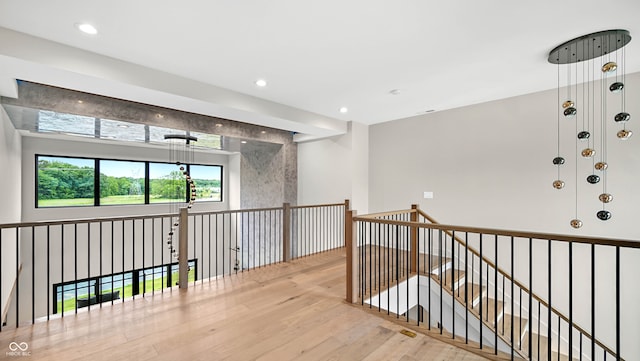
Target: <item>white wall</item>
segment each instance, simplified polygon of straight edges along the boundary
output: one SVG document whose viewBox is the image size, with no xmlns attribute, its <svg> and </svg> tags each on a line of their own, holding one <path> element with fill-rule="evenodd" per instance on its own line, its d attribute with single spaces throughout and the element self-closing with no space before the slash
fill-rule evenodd
<svg viewBox="0 0 640 361">
<path fill-rule="evenodd" d="M 351 208 L 357 210 L 360 215 L 368 212 L 368 187 L 369 183 L 368 176 L 369 163 L 368 158 L 369 127 L 360 123 L 351 122 L 347 134 L 310 142 L 298 143 L 298 205 L 304 205 L 340 202 L 348 198 L 351 202 Z"/>
<path fill-rule="evenodd" d="M 567 184 L 563 190 L 554 190 L 551 184 L 558 177 L 552 160 L 556 155 L 557 90 L 542 92 L 370 126 L 370 211 L 406 209 L 414 202 L 441 223 L 598 236 L 640 240 L 640 229 L 635 224 L 640 206 L 640 142 L 638 134 L 627 141 L 619 141 L 614 135 L 620 127 L 609 117 L 608 190 L 615 198 L 608 208 L 614 216 L 607 222 L 599 221 L 595 215 L 601 207 L 597 197 L 602 191 L 602 184 L 592 185 L 586 183 L 585 178 L 592 170 L 592 162 L 579 157 L 579 203 L 578 216 L 585 224 L 580 230 L 574 230 L 568 223 L 575 215 L 575 184 L 574 180 L 575 158 L 569 154 L 575 144 L 575 131 L 572 125 L 578 118 L 560 119 L 563 130 L 562 152 L 567 161 L 562 170 L 561 176 Z M 626 76 L 627 111 L 633 115 L 628 128 L 640 130 L 637 124 L 640 104 L 632 100 L 640 97 L 640 73 Z M 609 103 L 608 113 L 616 114 L 620 105 Z M 423 199 L 423 191 L 434 191 L 434 199 Z"/>
<path fill-rule="evenodd" d="M 0 223 L 7 223 L 20 222 L 21 216 L 21 139 L 19 134 L 13 127 L 4 109 L 0 107 L 0 167 L 3 171 L 0 180 L 0 198 L 2 206 L 0 206 Z M 13 287 L 16 271 L 15 255 L 16 249 L 15 243 L 4 241 L 1 246 L 3 251 L 1 261 L 2 266 L 0 270 L 2 279 L 0 293 L 0 321 L 4 320 L 8 297 Z"/>
<path fill-rule="evenodd" d="M 640 104 L 634 100 L 640 98 L 640 72 L 625 77 L 626 111 L 633 116 L 627 128 L 636 131 L 636 136 L 622 142 L 614 135 L 622 127 L 613 121 L 613 115 L 620 111 L 620 98 L 607 104 L 608 162 L 607 189 L 615 199 L 607 208 L 614 216 L 607 222 L 596 219 L 596 212 L 602 208 L 597 196 L 602 192 L 602 184 L 592 185 L 586 183 L 585 176 L 594 172 L 593 161 L 575 157 L 576 122 L 581 122 L 580 116 L 572 119 L 560 117 L 561 135 L 561 153 L 568 161 L 561 169 L 561 177 L 566 183 L 565 189 L 557 190 L 550 185 L 557 177 L 557 168 L 551 163 L 557 152 L 558 93 L 552 90 L 370 126 L 369 183 L 370 212 L 409 208 L 414 202 L 441 223 L 447 224 L 635 240 L 640 241 L 640 228 L 636 225 L 640 208 L 640 145 L 638 119 Z M 635 305 L 640 294 L 630 274 L 638 275 L 640 252 L 623 250 L 621 275 L 622 291 L 623 327 L 623 357 L 634 359 L 640 357 L 640 345 L 633 341 L 640 338 L 640 312 Z M 615 310 L 614 285 L 614 257 L 604 249 L 597 252 L 597 311 L 598 338 L 615 347 L 615 330 L 612 322 Z M 567 245 L 553 248 L 553 304 L 568 316 Z M 588 251 L 577 245 L 574 254 L 574 272 L 576 284 L 588 284 L 590 264 Z M 533 265 L 542 272 L 534 274 L 534 291 L 546 299 L 546 246 L 533 247 L 540 264 Z M 590 315 L 584 293 L 580 293 L 574 301 L 574 316 L 588 330 Z M 575 230 L 568 224 L 575 216 L 576 184 L 578 184 L 578 217 L 585 223 L 581 229 Z M 516 251 L 516 276 L 529 263 L 523 252 Z M 424 191 L 434 191 L 434 199 L 423 199 Z M 500 254 L 507 255 L 508 249 L 500 245 Z M 576 164 L 579 170 L 577 183 L 575 177 Z M 579 151 L 585 145 L 578 144 Z"/>
</svg>

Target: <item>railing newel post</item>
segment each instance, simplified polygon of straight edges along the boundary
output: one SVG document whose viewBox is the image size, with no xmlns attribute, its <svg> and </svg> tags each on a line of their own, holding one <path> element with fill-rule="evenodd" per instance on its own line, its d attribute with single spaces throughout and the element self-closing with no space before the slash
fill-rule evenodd
<svg viewBox="0 0 640 361">
<path fill-rule="evenodd" d="M 283 239 L 282 237 L 283 245 L 283 262 L 289 262 L 291 258 L 290 249 L 291 251 L 291 210 L 290 203 L 283 203 L 283 216 L 282 231 Z"/>
<path fill-rule="evenodd" d="M 417 227 L 414 225 L 410 227 L 410 272 L 414 273 L 417 272 L 418 253 L 417 231 Z M 418 222 L 418 211 L 419 207 L 416 203 L 411 206 L 412 211 L 410 215 L 410 222 L 414 223 Z"/>
<path fill-rule="evenodd" d="M 344 228 L 345 234 L 345 243 L 347 256 L 346 277 L 346 300 L 350 303 L 357 303 L 358 287 L 358 271 L 356 267 L 358 261 L 357 257 L 358 255 L 357 234 L 356 236 L 357 227 L 355 227 L 353 218 L 356 216 L 357 212 L 354 210 L 347 210 L 345 213 L 345 224 Z"/>
<path fill-rule="evenodd" d="M 188 208 L 184 207 L 180 208 L 179 215 L 179 225 L 180 223 L 179 232 L 178 261 L 179 265 L 179 289 L 188 289 L 188 230 L 189 229 Z"/>
</svg>

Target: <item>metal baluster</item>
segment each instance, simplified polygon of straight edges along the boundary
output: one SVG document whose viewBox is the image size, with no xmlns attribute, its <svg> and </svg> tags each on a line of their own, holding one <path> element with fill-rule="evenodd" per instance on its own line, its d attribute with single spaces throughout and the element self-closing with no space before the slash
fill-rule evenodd
<svg viewBox="0 0 640 361">
<path fill-rule="evenodd" d="M 61 288 L 61 317 L 64 317 L 64 228 L 65 228 L 63 223 L 61 226 L 61 282 L 60 280 Z M 17 228 L 16 231 L 17 233 Z"/>
<path fill-rule="evenodd" d="M 549 341 L 547 345 L 548 360 L 551 361 L 551 354 L 552 332 L 552 321 L 551 323 L 552 317 L 552 273 L 552 247 L 551 240 L 547 240 L 548 244 L 548 323 L 548 335 Z"/>
<path fill-rule="evenodd" d="M 453 230 L 451 237 L 451 250 L 452 254 L 451 265 L 451 280 L 452 302 L 452 338 L 455 339 L 455 306 L 456 302 L 455 297 L 455 286 L 457 279 L 454 274 L 455 270 L 454 268 L 455 260 L 455 230 Z M 460 258 L 458 254 L 458 271 L 459 269 L 459 260 Z"/>
<path fill-rule="evenodd" d="M 615 249 L 616 253 L 616 288 L 616 359 L 619 361 L 621 358 L 621 342 L 620 313 L 620 252 L 620 247 L 616 245 Z"/>
<path fill-rule="evenodd" d="M 540 340 L 541 334 L 540 336 L 541 317 L 541 304 L 542 303 L 538 302 L 538 326 L 537 330 L 538 330 L 537 336 L 538 334 L 537 347 L 537 359 L 540 360 L 540 351 L 541 353 L 540 346 Z M 548 342 L 549 342 L 550 345 L 550 339 Z M 550 324 L 550 320 L 548 323 Z"/>
<path fill-rule="evenodd" d="M 522 300 L 522 288 L 519 287 L 519 323 L 518 344 L 518 348 L 521 352 L 522 350 L 522 306 L 523 308 Z M 529 320 L 530 324 L 531 320 Z"/>
<path fill-rule="evenodd" d="M 528 336 L 528 355 L 531 359 L 532 353 L 532 329 L 531 324 L 533 321 L 533 308 L 532 304 L 533 284 L 533 275 L 532 252 L 532 238 L 529 238 L 529 298 L 529 321 L 528 325 L 529 329 Z M 538 326 L 538 334 L 541 332 Z M 537 321 L 540 321 L 539 316 Z M 539 352 L 538 355 L 539 358 Z"/>
<path fill-rule="evenodd" d="M 431 330 L 431 316 L 432 312 L 431 307 L 431 275 L 433 268 L 432 266 L 433 248 L 432 238 L 433 234 L 433 229 L 429 228 L 428 239 L 429 256 L 428 259 L 428 270 L 429 274 L 428 283 L 428 294 L 427 292 L 428 300 L 428 330 Z"/>
<path fill-rule="evenodd" d="M 369 247 L 369 288 L 370 298 L 373 297 L 373 287 L 372 278 L 373 273 L 372 269 L 373 265 L 373 256 L 374 252 L 372 250 L 372 223 L 369 223 L 369 240 L 370 238 Z M 369 302 L 369 306 L 371 309 L 372 305 L 371 302 Z"/>
<path fill-rule="evenodd" d="M 136 269 L 135 256 L 135 229 L 136 219 L 132 220 L 132 239 L 131 237 L 132 243 L 132 270 Z M 134 274 L 132 273 L 132 298 L 135 299 L 135 294 L 133 284 L 133 283 L 138 281 L 134 280 L 133 277 Z"/>
<path fill-rule="evenodd" d="M 166 247 L 165 248 L 164 243 L 165 227 L 164 229 L 165 217 L 161 218 L 160 230 L 161 238 L 160 236 L 161 241 L 160 245 L 161 245 L 160 249 L 161 267 L 161 275 L 163 281 L 165 276 L 164 277 L 165 269 L 164 264 L 165 260 L 164 255 L 164 251 Z M 163 283 L 160 289 L 161 293 L 164 293 L 164 289 L 167 285 L 163 282 L 161 283 Z M 113 272 L 113 269 L 110 271 Z M 112 249 L 113 251 L 113 246 Z"/>
<path fill-rule="evenodd" d="M 392 255 L 389 250 L 391 245 L 391 241 L 390 234 L 391 234 L 390 225 L 386 224 L 385 223 L 386 235 L 385 251 L 386 255 L 386 265 L 385 272 L 387 276 L 387 288 L 391 288 L 391 282 L 392 258 L 391 260 Z M 387 315 L 391 314 L 390 313 L 390 292 L 387 292 Z"/>
<path fill-rule="evenodd" d="M 225 213 L 224 213 L 220 216 L 222 216 L 222 263 L 222 274 L 223 278 L 224 278 L 226 274 L 225 267 L 225 248 L 227 248 L 225 240 L 226 240 L 225 233 Z M 231 244 L 229 241 L 229 246 L 230 248 Z M 231 217 L 231 214 L 229 214 L 229 217 Z M 248 251 L 248 246 L 247 249 Z"/>
<path fill-rule="evenodd" d="M 78 296 L 78 287 L 77 283 L 78 279 L 77 272 L 77 254 L 78 250 L 77 243 L 77 223 L 74 223 L 74 281 L 75 283 L 74 288 L 75 298 L 75 302 L 74 307 L 76 315 L 78 310 L 77 304 Z"/>
<path fill-rule="evenodd" d="M 465 232 L 465 245 L 464 243 L 465 258 L 464 262 L 465 266 L 465 289 L 464 293 L 465 305 L 465 344 L 468 344 L 468 319 L 469 309 L 468 300 L 469 302 L 468 293 L 469 284 L 468 281 L 468 256 L 469 252 L 468 245 L 468 232 Z M 473 267 L 471 271 L 473 278 Z"/>
<path fill-rule="evenodd" d="M 204 214 L 203 214 L 198 217 L 201 219 L 201 248 L 200 250 L 201 258 L 204 262 Z M 204 280 L 204 264 L 202 264 L 200 268 L 201 278 L 201 284 L 203 284 Z M 194 250 L 194 258 L 197 259 L 198 255 L 195 249 Z M 194 277 L 194 285 L 195 283 L 195 279 L 198 277 Z M 194 237 L 195 239 L 195 235 L 194 233 Z"/>
<path fill-rule="evenodd" d="M 514 271 L 514 238 L 515 237 L 511 236 L 511 268 L 510 272 L 511 282 L 510 280 L 511 286 L 511 292 L 510 296 L 511 300 L 511 360 L 515 359 L 514 358 L 515 339 L 514 336 L 514 309 L 515 305 L 514 300 L 514 284 L 513 280 L 515 280 Z M 504 300 L 504 275 L 503 277 L 503 302 Z M 503 334 L 504 332 L 504 321 L 503 319 Z M 520 339 L 521 335 L 519 333 L 518 338 Z M 504 320 L 504 314 L 503 317 Z"/>
<path fill-rule="evenodd" d="M 361 255 L 360 260 L 360 271 L 359 273 L 361 285 L 361 305 L 364 305 L 364 299 L 366 288 L 366 253 L 365 255 L 366 249 L 366 245 L 362 244 L 362 239 L 364 236 L 364 222 L 360 222 L 360 226 L 358 243 Z"/>
<path fill-rule="evenodd" d="M 209 254 L 208 261 L 208 272 L 209 282 L 211 282 L 212 278 L 212 257 L 211 236 L 211 214 L 208 214 L 208 219 L 207 223 L 208 231 L 208 250 Z"/>
<path fill-rule="evenodd" d="M 499 354 L 498 353 L 498 266 L 499 262 L 498 255 L 498 237 L 496 234 L 494 237 L 495 260 L 494 275 L 494 328 L 495 330 L 494 335 L 495 355 Z M 487 319 L 488 317 L 488 311 L 487 313 Z"/>
<path fill-rule="evenodd" d="M 47 281 L 46 286 L 47 292 L 46 290 L 47 306 L 47 320 L 50 320 L 50 312 L 51 308 L 50 301 L 49 287 L 51 283 L 50 282 L 50 225 L 47 225 L 46 228 L 47 252 Z M 0 250 L 0 268 L 2 270 L 1 263 L 2 255 Z M 0 229 L 0 248 L 1 250 L 1 239 L 2 229 Z M 0 322 L 0 331 L 1 327 L 2 322 Z M 0 286 L 2 283 L 0 277 Z M 1 290 L 0 293 L 0 299 L 2 299 L 1 296 Z"/>
<path fill-rule="evenodd" d="M 0 270 L 2 270 L 3 251 L 2 243 L 3 245 L 2 240 L 3 228 L 0 228 Z M 0 300 L 3 300 L 2 295 L 2 288 L 3 290 L 2 283 L 2 272 L 0 272 Z M 0 332 L 2 331 L 3 321 L 4 320 L 0 319 Z M 49 304 L 47 304 L 47 318 L 49 321 Z M 49 240 L 48 233 L 47 234 L 47 254 L 48 252 Z M 47 278 L 49 275 L 49 268 L 47 268 Z M 49 262 L 49 258 L 47 255 L 47 262 Z M 47 300 L 49 300 L 49 297 L 47 297 Z M 48 228 L 50 226 L 47 226 L 47 230 Z"/>
<path fill-rule="evenodd" d="M 569 271 L 569 323 L 568 328 L 569 338 L 568 349 L 569 360 L 573 360 L 573 242 L 569 242 L 569 265 L 568 263 Z"/>
<path fill-rule="evenodd" d="M 439 325 L 440 323 L 439 330 L 440 334 L 444 333 L 443 332 L 443 276 L 442 278 L 443 270 L 442 271 L 443 264 L 442 231 L 443 230 L 439 230 L 439 235 L 438 239 L 439 243 L 439 254 L 440 280 L 439 284 L 440 288 L 440 304 L 439 311 L 440 315 L 439 320 Z M 446 280 L 446 266 L 443 274 L 445 275 L 444 279 Z M 446 247 L 446 241 L 445 243 L 445 249 Z"/>
<path fill-rule="evenodd" d="M 557 350 L 558 350 L 557 356 L 558 360 L 556 361 L 560 361 L 561 347 L 561 336 L 560 338 L 561 332 L 561 319 L 558 314 L 558 333 L 557 331 L 558 339 L 558 346 Z"/>
<path fill-rule="evenodd" d="M 416 312 L 417 326 L 419 326 L 422 316 L 423 318 L 422 309 L 423 309 L 420 302 L 420 273 L 419 266 L 420 262 L 419 261 L 420 239 L 420 231 L 424 229 L 416 228 L 416 248 L 417 246 L 416 253 L 416 271 L 417 283 L 416 287 L 417 295 L 417 303 Z"/>
<path fill-rule="evenodd" d="M 402 257 L 400 257 L 401 246 L 400 245 L 400 239 L 401 239 L 399 231 L 400 231 L 399 226 L 394 225 L 396 235 L 395 240 L 396 267 L 395 284 L 398 286 L 400 282 L 400 274 L 402 266 Z M 399 312 L 399 302 L 400 304 L 399 295 L 399 286 L 397 287 L 396 298 L 397 298 L 396 303 L 397 308 L 396 311 L 396 316 L 398 319 L 400 315 Z"/>
<path fill-rule="evenodd" d="M 482 274 L 483 252 L 483 234 L 480 232 L 479 237 L 479 329 L 480 349 L 483 349 L 483 323 L 482 321 L 483 315 L 482 300 L 483 302 L 482 281 Z M 487 288 L 487 295 L 488 293 L 488 286 Z M 488 269 L 488 264 L 487 267 Z"/>
<path fill-rule="evenodd" d="M 410 314 L 409 309 L 409 291 L 410 265 L 411 251 L 409 235 L 409 227 L 404 227 L 405 231 L 405 239 L 407 252 L 406 252 L 406 281 L 407 287 L 406 308 L 407 322 L 411 321 L 409 315 Z"/>
<path fill-rule="evenodd" d="M 122 302 L 124 302 L 125 296 L 124 290 L 125 276 L 124 270 L 125 264 L 125 220 L 122 220 L 122 272 L 122 278 L 121 282 L 122 296 Z"/>
<path fill-rule="evenodd" d="M 146 241 L 146 234 L 145 230 L 146 226 L 145 224 L 145 220 L 144 218 L 140 221 L 142 221 L 142 263 L 143 285 L 143 289 L 142 294 L 143 298 L 146 292 L 146 274 L 145 267 L 146 249 L 145 245 Z"/>
<path fill-rule="evenodd" d="M 156 218 L 151 218 L 151 251 L 152 255 L 151 258 L 152 262 L 151 266 L 152 272 L 152 284 L 151 288 L 152 292 L 152 297 L 155 293 L 155 279 L 156 275 L 155 266 L 155 230 Z M 102 222 L 100 222 L 100 248 L 102 252 Z M 100 276 L 102 276 L 102 254 L 101 252 L 100 259 L 101 257 L 101 263 Z"/>
<path fill-rule="evenodd" d="M 15 237 L 16 243 L 16 267 L 15 271 L 16 279 L 15 285 L 16 293 L 16 328 L 19 327 L 19 307 L 20 303 L 19 290 L 19 274 L 20 276 L 19 269 L 19 253 L 20 255 L 19 248 L 19 227 L 16 227 Z M 64 307 L 64 300 L 63 305 Z"/>
<path fill-rule="evenodd" d="M 377 279 L 378 283 L 378 291 L 380 292 L 382 288 L 381 285 L 381 262 L 380 260 L 381 256 L 381 252 L 380 241 L 378 241 L 378 259 L 377 265 L 378 271 Z M 380 239 L 380 231 L 381 225 L 382 224 L 378 223 L 377 232 L 378 240 Z M 381 308 L 381 298 L 379 295 L 378 299 L 379 303 L 378 311 L 380 312 Z M 388 288 L 387 293 L 389 293 L 389 289 Z"/>
<path fill-rule="evenodd" d="M 583 357 L 583 334 L 584 333 L 580 332 L 579 339 L 580 343 L 579 350 L 579 360 L 582 361 Z"/>
<path fill-rule="evenodd" d="M 31 292 L 32 296 L 32 324 L 35 324 L 35 288 L 36 290 L 35 283 L 35 272 L 36 266 L 35 268 L 36 263 L 35 256 L 35 228 L 33 225 L 31 228 L 31 247 L 32 255 L 31 253 L 32 259 L 32 273 L 31 271 L 32 277 L 32 281 L 31 279 L 32 285 L 31 289 L 32 288 Z"/>
</svg>

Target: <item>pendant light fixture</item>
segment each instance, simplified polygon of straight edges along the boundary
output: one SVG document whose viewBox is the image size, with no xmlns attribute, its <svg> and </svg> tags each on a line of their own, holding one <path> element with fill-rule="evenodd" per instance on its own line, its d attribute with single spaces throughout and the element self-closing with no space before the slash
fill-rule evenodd
<svg viewBox="0 0 640 361">
<path fill-rule="evenodd" d="M 579 190 L 599 185 L 603 188 L 598 198 L 603 208 L 595 213 L 597 219 L 604 221 L 612 219 L 612 213 L 605 208 L 613 201 L 613 196 L 607 192 L 607 143 L 609 139 L 607 132 L 607 124 L 614 123 L 622 127 L 616 134 L 617 139 L 628 140 L 634 133 L 626 127 L 632 116 L 626 112 L 625 79 L 625 55 L 624 46 L 630 42 L 631 37 L 628 31 L 618 29 L 597 32 L 572 39 L 556 47 L 549 53 L 548 62 L 557 65 L 558 80 L 557 153 L 552 162 L 557 168 L 557 177 L 552 186 L 557 190 L 565 188 L 565 181 L 561 179 L 561 169 L 566 160 L 561 154 L 561 129 L 568 127 L 574 129 L 575 163 L 574 177 L 575 185 L 575 218 L 568 223 L 575 229 L 582 227 L 583 223 L 578 217 Z M 580 187 L 578 172 L 584 162 L 590 162 L 592 171 L 584 176 L 586 186 Z M 608 100 L 612 97 L 612 104 L 621 104 L 615 109 L 607 109 Z M 566 88 L 566 94 L 561 94 L 561 88 Z M 566 84 L 561 81 L 566 74 Z"/>
<path fill-rule="evenodd" d="M 197 141 L 196 137 L 186 134 L 166 134 L 163 138 L 169 142 L 170 152 L 170 162 L 175 164 L 177 168 L 170 176 L 172 183 L 172 187 L 178 191 L 178 197 L 184 197 L 184 199 L 188 199 L 187 204 L 187 209 L 191 208 L 196 199 L 196 186 L 189 173 L 189 164 L 193 163 L 194 157 L 194 153 L 193 142 Z M 179 258 L 178 247 L 173 236 L 177 234 L 177 230 L 179 226 L 179 212 L 180 208 L 184 207 L 184 201 L 174 201 L 170 202 L 170 214 L 176 214 L 175 219 L 171 219 L 171 226 L 167 239 L 167 247 L 173 258 L 177 260 Z M 180 192 L 185 183 L 187 187 L 184 192 Z"/>
</svg>

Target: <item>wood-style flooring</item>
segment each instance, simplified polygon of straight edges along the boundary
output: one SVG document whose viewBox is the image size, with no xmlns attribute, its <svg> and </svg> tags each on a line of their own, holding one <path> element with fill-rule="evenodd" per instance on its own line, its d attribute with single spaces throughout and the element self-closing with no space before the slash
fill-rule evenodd
<svg viewBox="0 0 640 361">
<path fill-rule="evenodd" d="M 482 357 L 422 334 L 412 337 L 402 335 L 403 325 L 373 314 L 360 307 L 345 303 L 345 251 L 340 249 L 223 278 L 190 284 L 188 290 L 182 292 L 176 288 L 114 305 L 108 305 L 58 319 L 17 328 L 3 328 L 0 334 L 0 359 L 15 360 L 300 360 L 482 360 Z M 11 355 L 8 348 L 12 342 L 27 344 L 30 356 L 26 358 Z"/>
</svg>

